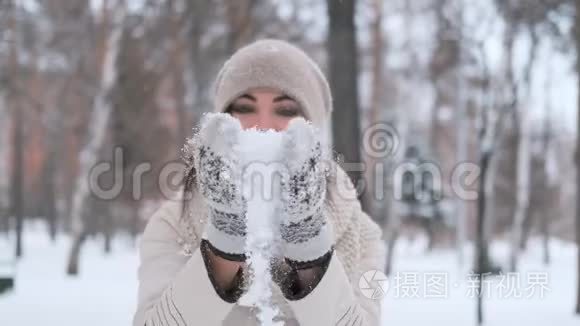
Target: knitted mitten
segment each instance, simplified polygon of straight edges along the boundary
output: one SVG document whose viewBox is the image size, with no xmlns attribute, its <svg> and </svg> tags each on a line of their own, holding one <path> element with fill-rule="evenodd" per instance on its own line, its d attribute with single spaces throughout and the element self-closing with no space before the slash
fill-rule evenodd
<svg viewBox="0 0 580 326">
<path fill-rule="evenodd" d="M 244 253 L 246 233 L 246 223 L 245 216 L 247 204 L 241 193 L 241 182 L 235 148 L 241 128 L 239 121 L 227 114 L 219 113 L 210 113 L 203 116 L 200 130 L 194 138 L 194 162 L 197 173 L 199 190 L 208 205 L 208 221 L 202 237 L 210 243 L 211 249 L 219 255 L 229 260 L 244 261 L 246 257 Z"/>
<path fill-rule="evenodd" d="M 326 178 L 328 171 L 326 157 L 325 144 L 322 143 L 320 131 L 302 118 L 294 118 L 290 123 L 284 135 L 283 143 L 287 170 L 282 177 L 281 191 L 283 206 L 280 227 L 280 231 L 282 242 L 282 249 L 287 261 L 297 269 L 307 268 L 318 265 L 323 258 L 327 258 L 332 250 L 333 240 L 333 233 L 330 224 L 327 220 L 327 213 L 323 204 L 326 196 Z"/>
</svg>

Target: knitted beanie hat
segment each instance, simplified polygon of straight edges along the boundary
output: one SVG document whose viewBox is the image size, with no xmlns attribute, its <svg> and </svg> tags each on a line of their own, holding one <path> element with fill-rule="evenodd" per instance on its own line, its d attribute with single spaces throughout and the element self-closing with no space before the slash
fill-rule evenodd
<svg viewBox="0 0 580 326">
<path fill-rule="evenodd" d="M 234 53 L 224 64 L 217 76 L 214 86 L 214 112 L 222 112 L 237 98 L 253 88 L 264 87 L 273 88 L 278 90 L 292 98 L 300 104 L 304 112 L 305 118 L 321 129 L 325 129 L 332 110 L 332 99 L 330 89 L 327 81 L 317 64 L 301 49 L 282 40 L 268 39 L 262 39 L 245 46 Z"/>
</svg>

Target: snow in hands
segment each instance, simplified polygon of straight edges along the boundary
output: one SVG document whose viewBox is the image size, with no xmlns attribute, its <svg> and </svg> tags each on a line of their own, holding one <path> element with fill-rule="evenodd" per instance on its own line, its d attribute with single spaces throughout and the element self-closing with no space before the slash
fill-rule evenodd
<svg viewBox="0 0 580 326">
<path fill-rule="evenodd" d="M 271 304 L 272 292 L 270 285 L 270 261 L 274 255 L 276 237 L 274 233 L 279 206 L 279 188 L 274 179 L 281 166 L 276 165 L 280 158 L 281 134 L 272 131 L 260 132 L 255 129 L 251 129 L 240 133 L 239 138 L 239 144 L 236 151 L 239 156 L 242 170 L 242 183 L 243 195 L 247 202 L 246 222 L 248 230 L 245 249 L 249 266 L 252 276 L 250 285 L 246 294 L 242 299 L 242 303 L 258 306 L 259 310 L 258 319 L 262 325 L 279 325 L 274 320 L 280 311 Z"/>
<path fill-rule="evenodd" d="M 263 325 L 278 325 L 275 320 L 280 311 L 272 304 L 271 273 L 270 267 L 273 257 L 279 258 L 288 245 L 295 246 L 316 238 L 309 236 L 303 240 L 305 235 L 321 234 L 323 241 L 316 242 L 325 244 L 330 241 L 327 234 L 321 211 L 321 203 L 324 197 L 326 173 L 321 164 L 326 148 L 319 130 L 301 118 L 292 119 L 286 131 L 277 132 L 272 130 L 261 131 L 254 128 L 243 130 L 239 121 L 228 114 L 218 113 L 209 113 L 203 116 L 201 126 L 194 137 L 188 141 L 183 153 L 187 163 L 196 167 L 201 190 L 218 210 L 227 213 L 219 215 L 223 218 L 217 230 L 209 222 L 205 232 L 224 233 L 219 231 L 227 230 L 227 236 L 213 236 L 228 252 L 245 255 L 250 270 L 247 293 L 239 300 L 240 304 L 258 307 L 258 320 Z M 328 245 L 323 245 L 303 256 L 305 250 L 295 251 L 302 260 L 319 257 L 327 250 Z M 315 216 L 306 223 L 301 221 L 309 216 Z M 304 226 L 305 230 L 297 230 L 296 225 Z"/>
</svg>

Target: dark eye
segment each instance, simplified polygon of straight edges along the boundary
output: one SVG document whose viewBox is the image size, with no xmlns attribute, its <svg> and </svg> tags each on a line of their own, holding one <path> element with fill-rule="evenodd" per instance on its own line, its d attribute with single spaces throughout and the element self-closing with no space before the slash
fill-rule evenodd
<svg viewBox="0 0 580 326">
<path fill-rule="evenodd" d="M 255 111 L 254 107 L 250 105 L 242 104 L 233 104 L 230 108 L 230 113 L 234 113 L 243 114 L 251 113 Z"/>
<path fill-rule="evenodd" d="M 284 106 L 276 109 L 276 113 L 282 116 L 287 117 L 294 117 L 299 115 L 301 111 L 297 106 Z"/>
</svg>

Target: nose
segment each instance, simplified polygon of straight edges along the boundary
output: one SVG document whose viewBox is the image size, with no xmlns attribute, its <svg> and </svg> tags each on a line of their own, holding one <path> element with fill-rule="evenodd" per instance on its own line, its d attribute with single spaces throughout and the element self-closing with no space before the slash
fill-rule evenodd
<svg viewBox="0 0 580 326">
<path fill-rule="evenodd" d="M 271 115 L 263 112 L 261 112 L 258 117 L 256 124 L 256 128 L 264 130 L 268 129 L 272 129 L 276 130 L 276 127 L 275 122 Z"/>
</svg>

